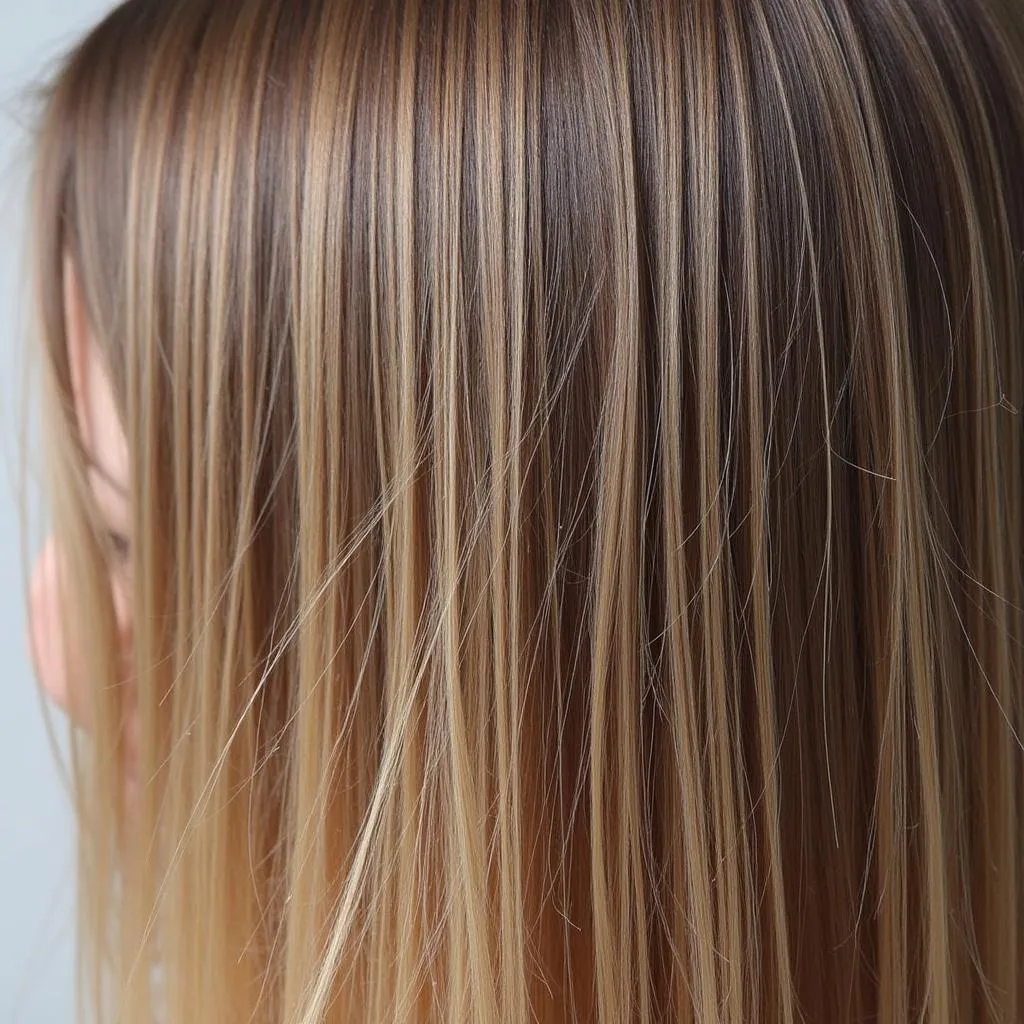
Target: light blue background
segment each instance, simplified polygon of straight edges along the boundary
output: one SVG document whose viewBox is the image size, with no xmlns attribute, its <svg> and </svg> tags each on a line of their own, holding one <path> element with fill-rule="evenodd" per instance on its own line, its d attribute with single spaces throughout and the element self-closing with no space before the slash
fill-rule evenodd
<svg viewBox="0 0 1024 1024">
<path fill-rule="evenodd" d="M 74 904 L 73 824 L 68 797 L 52 751 L 26 651 L 20 494 L 20 425 L 26 401 L 22 392 L 26 319 L 29 313 L 23 266 L 27 164 L 32 109 L 24 98 L 27 85 L 42 78 L 51 61 L 113 4 L 104 0 L 0 0 L 0 660 L 0 1011 L 1 1024 L 58 1024 L 74 1020 L 73 966 Z M 30 514 L 30 543 L 38 544 L 40 519 Z M 66 730 L 60 716 L 54 716 L 57 738 Z"/>
</svg>

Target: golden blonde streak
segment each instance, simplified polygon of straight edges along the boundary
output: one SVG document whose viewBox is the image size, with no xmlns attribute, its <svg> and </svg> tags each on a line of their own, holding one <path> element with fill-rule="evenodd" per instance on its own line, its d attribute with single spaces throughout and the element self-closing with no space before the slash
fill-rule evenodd
<svg viewBox="0 0 1024 1024">
<path fill-rule="evenodd" d="M 666 578 L 666 666 L 676 778 L 668 820 L 671 833 L 683 837 L 672 853 L 673 890 L 676 894 L 673 935 L 677 944 L 685 943 L 685 959 L 674 963 L 674 996 L 677 1012 L 691 1019 L 711 1024 L 719 1019 L 717 975 L 713 954 L 714 918 L 704 773 L 700 760 L 701 743 L 689 608 L 690 599 L 684 552 L 686 529 L 683 519 L 685 458 L 681 445 L 685 399 L 683 388 L 684 325 L 680 316 L 683 298 L 680 285 L 684 246 L 683 147 L 682 129 L 685 109 L 677 19 L 667 6 L 657 36 L 664 39 L 658 66 L 662 68 L 656 102 L 661 178 L 657 210 L 660 232 L 658 307 L 662 312 L 660 329 L 662 453 L 660 466 Z"/>
<path fill-rule="evenodd" d="M 639 729 L 641 664 L 639 567 L 637 546 L 640 529 L 637 468 L 640 439 L 638 247 L 628 78 L 621 11 L 616 7 L 594 30 L 594 38 L 584 37 L 584 52 L 592 48 L 600 55 L 596 65 L 594 126 L 598 139 L 607 139 L 608 170 L 615 184 L 607 198 L 609 218 L 606 262 L 611 308 L 604 314 L 610 352 L 602 397 L 600 427 L 599 495 L 597 509 L 591 683 L 590 763 L 591 849 L 597 1001 L 600 1020 L 651 1019 L 650 963 L 647 936 L 646 890 L 641 845 L 645 827 L 640 801 L 640 752 Z"/>
<path fill-rule="evenodd" d="M 415 569 L 423 557 L 416 549 L 421 513 L 413 484 L 419 475 L 419 452 L 417 426 L 418 324 L 416 306 L 416 240 L 414 226 L 415 93 L 417 68 L 418 3 L 409 3 L 401 26 L 401 50 L 398 58 L 394 164 L 394 246 L 397 309 L 393 320 L 397 331 L 398 417 L 395 469 L 399 484 L 395 513 L 395 563 L 397 592 L 392 595 L 396 627 L 393 661 L 387 676 L 395 690 L 394 703 L 417 709 L 404 726 L 399 806 L 401 814 L 398 848 L 396 912 L 398 954 L 394 1017 L 395 1021 L 414 1021 L 430 1012 L 422 996 L 425 950 L 429 920 L 425 920 L 422 895 L 428 886 L 427 869 L 422 860 L 426 788 L 431 784 L 426 765 L 426 751 L 419 732 L 422 727 L 420 686 L 413 689 L 419 677 L 417 635 L 422 598 L 422 583 Z M 389 985 L 383 962 L 380 983 L 382 990 Z"/>
<path fill-rule="evenodd" d="M 710 802 L 715 865 L 713 879 L 717 916 L 713 942 L 725 952 L 720 962 L 720 1006 L 728 1019 L 739 1021 L 749 1012 L 744 984 L 746 947 L 744 929 L 743 837 L 739 827 L 741 787 L 737 784 L 736 748 L 731 738 L 739 734 L 728 690 L 734 677 L 727 627 L 726 539 L 722 533 L 726 513 L 722 498 L 728 455 L 721 452 L 720 433 L 722 412 L 719 399 L 724 384 L 719 359 L 720 318 L 718 269 L 721 255 L 717 211 L 721 193 L 719 157 L 718 47 L 713 4 L 703 3 L 694 10 L 691 30 L 697 51 L 706 57 L 688 72 L 686 90 L 691 102 L 687 110 L 688 166 L 691 182 L 690 228 L 694 296 L 698 434 L 695 457 L 698 465 L 700 530 L 701 685 L 707 701 L 708 741 L 711 770 Z"/>
<path fill-rule="evenodd" d="M 462 353 L 465 324 L 462 308 L 460 212 L 463 200 L 460 136 L 465 112 L 466 12 L 451 11 L 442 53 L 443 79 L 433 83 L 440 122 L 434 126 L 442 140 L 433 172 L 437 183 L 435 217 L 437 256 L 432 294 L 437 304 L 434 334 L 439 350 L 434 358 L 434 446 L 437 456 L 439 486 L 435 489 L 435 518 L 438 555 L 441 696 L 445 710 L 448 769 L 446 910 L 448 914 L 449 1019 L 496 1022 L 499 1018 L 493 968 L 495 962 L 489 922 L 489 904 L 484 845 L 484 809 L 479 788 L 483 783 L 473 758 L 483 752 L 483 744 L 474 747 L 469 733 L 484 720 L 479 710 L 474 717 L 466 706 L 466 695 L 478 683 L 464 672 L 462 596 L 471 581 L 463 557 L 462 523 L 476 497 L 460 484 L 463 460 L 469 456 L 463 435 L 471 426 L 460 420 Z M 466 558 L 473 548 L 476 523 L 471 518 Z"/>
<path fill-rule="evenodd" d="M 742 327 L 749 365 L 747 375 L 748 431 L 746 443 L 750 481 L 754 679 L 760 776 L 758 780 L 768 867 L 768 913 L 772 924 L 771 945 L 753 964 L 752 981 L 770 983 L 769 972 L 774 973 L 775 1020 L 792 1023 L 795 1013 L 794 982 L 789 941 L 782 842 L 779 829 L 778 738 L 775 722 L 775 693 L 768 569 L 769 563 L 768 481 L 766 472 L 767 444 L 763 395 L 771 392 L 771 374 L 765 326 L 761 318 L 761 242 L 756 204 L 761 183 L 757 180 L 751 132 L 753 117 L 750 85 L 742 48 L 744 41 L 741 14 L 731 2 L 727 7 L 729 69 L 737 115 L 742 199 Z M 771 998 L 763 991 L 756 1002 L 767 1009 Z"/>
<path fill-rule="evenodd" d="M 328 281 L 339 218 L 350 202 L 350 181 L 330 173 L 333 167 L 346 166 L 351 145 L 356 61 L 346 60 L 348 32 L 359 33 L 345 13 L 328 4 L 321 14 L 322 20 L 305 40 L 312 78 L 303 111 L 308 137 L 305 151 L 296 155 L 302 174 L 296 255 L 292 339 L 296 381 L 298 524 L 298 617 L 296 623 L 296 673 L 289 712 L 291 749 L 287 828 L 291 838 L 286 879 L 283 1012 L 285 1021 L 305 1019 L 310 999 L 322 1009 L 330 995 L 339 995 L 354 964 L 342 956 L 349 934 L 326 955 L 328 915 L 335 912 L 337 893 L 326 830 L 334 787 L 354 784 L 347 769 L 352 747 L 336 729 L 350 718 L 359 700 L 362 678 L 345 679 L 340 688 L 335 661 L 342 638 L 338 630 L 340 590 L 349 576 L 335 569 L 341 509 L 338 462 L 324 463 L 325 454 L 337 444 L 335 420 L 337 409 L 342 339 L 336 276 Z M 345 852 L 354 841 L 359 821 L 339 820 L 337 844 Z"/>
<path fill-rule="evenodd" d="M 509 238 L 515 227 L 506 221 L 523 215 L 521 197 L 516 196 L 503 138 L 505 112 L 512 103 L 505 93 L 501 4 L 482 3 L 476 25 L 474 71 L 476 158 L 476 213 L 481 274 L 480 325 L 484 348 L 489 425 L 488 454 L 491 474 L 489 560 L 495 730 L 499 859 L 498 979 L 503 1021 L 527 1022 L 529 998 L 526 981 L 521 781 L 519 606 L 519 509 L 522 397 L 522 357 L 524 340 L 519 333 L 522 298 L 509 274 L 522 265 Z M 508 308 L 518 298 L 516 314 Z"/>
</svg>

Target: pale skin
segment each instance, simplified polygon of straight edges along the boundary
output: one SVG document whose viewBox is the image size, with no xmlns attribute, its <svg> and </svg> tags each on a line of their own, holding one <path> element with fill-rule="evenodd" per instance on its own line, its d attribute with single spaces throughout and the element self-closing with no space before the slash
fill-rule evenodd
<svg viewBox="0 0 1024 1024">
<path fill-rule="evenodd" d="M 89 481 L 99 518 L 110 539 L 110 582 L 122 654 L 130 649 L 132 633 L 130 591 L 131 512 L 129 494 L 129 461 L 127 440 L 117 412 L 110 381 L 89 323 L 73 264 L 67 260 L 64 277 L 64 307 L 76 413 L 83 443 L 90 457 Z M 53 536 L 46 540 L 36 560 L 32 574 L 29 610 L 30 646 L 35 672 L 44 691 L 78 726 L 89 728 L 87 679 L 82 679 L 72 656 L 64 658 L 64 626 L 60 604 L 61 552 Z M 133 781 L 131 777 L 137 728 L 134 693 L 130 685 L 124 702 L 127 712 L 125 736 L 129 786 Z"/>
</svg>

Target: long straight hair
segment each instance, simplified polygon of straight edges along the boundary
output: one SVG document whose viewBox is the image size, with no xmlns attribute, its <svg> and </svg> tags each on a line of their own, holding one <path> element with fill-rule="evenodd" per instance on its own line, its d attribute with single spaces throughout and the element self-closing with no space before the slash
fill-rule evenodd
<svg viewBox="0 0 1024 1024">
<path fill-rule="evenodd" d="M 1024 25 L 1019 4 L 987 0 L 127 0 L 71 52 L 48 90 L 38 138 L 34 234 L 56 529 L 68 551 L 67 612 L 95 703 L 91 734 L 76 738 L 83 1012 L 102 1020 L 193 1022 L 446 1021 L 1015 1021 L 1024 1016 L 1024 559 L 1024 287 Z M 62 297 L 65 255 L 74 264 L 129 438 L 133 513 L 134 662 L 119 668 L 104 559 L 75 423 Z M 129 805 L 120 768 L 127 686 L 137 690 L 142 785 Z"/>
</svg>

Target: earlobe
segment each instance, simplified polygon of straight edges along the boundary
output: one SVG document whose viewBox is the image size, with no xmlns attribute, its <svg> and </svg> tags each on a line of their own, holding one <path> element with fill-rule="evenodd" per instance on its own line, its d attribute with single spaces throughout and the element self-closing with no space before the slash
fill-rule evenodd
<svg viewBox="0 0 1024 1024">
<path fill-rule="evenodd" d="M 64 635 L 61 627 L 59 554 L 54 539 L 50 537 L 37 559 L 32 573 L 29 610 L 29 647 L 35 674 L 46 694 L 57 706 L 70 713 L 70 699 L 67 668 L 64 651 Z"/>
<path fill-rule="evenodd" d="M 87 729 L 92 727 L 91 695 L 74 669 L 77 659 L 68 649 L 70 637 L 65 627 L 63 593 L 64 579 L 61 552 L 54 537 L 49 537 L 35 563 L 30 584 L 28 638 L 29 651 L 37 680 L 47 697 L 67 714 L 74 725 Z"/>
</svg>

